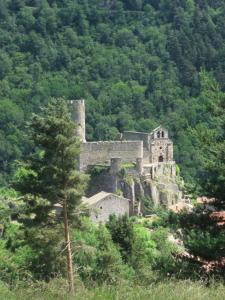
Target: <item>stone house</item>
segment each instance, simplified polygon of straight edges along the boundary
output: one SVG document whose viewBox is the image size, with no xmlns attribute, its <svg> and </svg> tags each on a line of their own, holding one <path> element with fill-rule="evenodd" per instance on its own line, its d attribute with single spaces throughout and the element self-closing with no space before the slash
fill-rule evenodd
<svg viewBox="0 0 225 300">
<path fill-rule="evenodd" d="M 117 216 L 121 216 L 126 214 L 129 215 L 130 200 L 120 196 L 110 193 L 104 192 L 102 191 L 89 198 L 83 198 L 82 202 L 90 208 L 90 218 L 93 223 L 100 223 L 100 222 L 104 223 L 108 221 L 110 215 L 114 214 Z"/>
</svg>

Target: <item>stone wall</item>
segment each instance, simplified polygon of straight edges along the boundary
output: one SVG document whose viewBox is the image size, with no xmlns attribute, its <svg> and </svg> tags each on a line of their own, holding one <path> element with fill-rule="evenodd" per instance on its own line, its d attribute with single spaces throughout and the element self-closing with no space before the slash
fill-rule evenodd
<svg viewBox="0 0 225 300">
<path fill-rule="evenodd" d="M 81 144 L 81 152 L 79 162 L 80 170 L 84 170 L 90 165 L 110 165 L 111 158 L 117 158 L 121 157 L 122 163 L 131 162 L 136 162 L 136 158 L 143 157 L 143 141 L 110 141 L 108 142 L 89 142 Z"/>
<path fill-rule="evenodd" d="M 150 178 L 153 179 L 158 178 L 162 180 L 162 176 L 163 178 L 167 178 L 168 180 L 172 179 L 174 180 L 176 176 L 176 163 L 173 161 L 169 161 L 171 162 L 161 163 L 157 163 L 146 165 L 143 168 L 143 175 L 150 175 Z"/>
<path fill-rule="evenodd" d="M 168 134 L 168 130 L 164 128 L 161 126 L 157 127 L 159 128 L 154 129 L 151 133 L 151 139 L 152 139 L 155 140 L 153 139 L 163 138 L 167 139 L 169 138 Z"/>
<path fill-rule="evenodd" d="M 92 221 L 92 222 L 97 223 L 102 222 L 104 223 L 108 221 L 110 215 L 114 214 L 117 216 L 121 216 L 126 214 L 129 215 L 129 200 L 122 197 L 120 197 L 116 195 L 111 194 L 99 202 L 98 202 L 93 205 L 91 205 L 91 212 L 90 217 Z"/>
<path fill-rule="evenodd" d="M 143 141 L 143 147 L 146 147 L 144 148 L 149 149 L 150 134 L 149 133 L 137 132 L 129 131 L 125 131 L 122 135 L 122 139 L 127 141 L 131 140 L 132 141 Z"/>
<path fill-rule="evenodd" d="M 118 180 L 117 175 L 110 174 L 109 172 L 105 171 L 95 176 L 91 176 L 88 186 L 88 188 L 86 191 L 86 195 L 87 197 L 91 197 L 96 194 L 102 191 L 108 192 L 111 193 L 115 193 L 118 187 L 117 188 L 117 184 Z"/>
<path fill-rule="evenodd" d="M 150 156 L 150 163 L 154 163 L 163 162 L 173 161 L 173 143 L 168 139 L 156 139 L 151 143 Z"/>
<path fill-rule="evenodd" d="M 105 171 L 101 174 L 92 177 L 89 183 L 89 187 L 87 191 L 87 197 L 90 197 L 102 191 L 111 193 L 120 192 L 126 198 L 130 199 L 130 215 L 136 215 L 140 213 L 141 207 L 138 207 L 137 204 L 143 205 L 142 200 L 146 198 L 152 199 L 153 203 L 155 207 L 162 205 L 168 207 L 181 201 L 183 196 L 182 191 L 182 187 L 178 186 L 177 182 L 175 161 L 170 163 L 154 164 L 148 167 L 144 167 L 143 175 L 136 172 L 131 173 L 130 170 L 126 170 L 124 175 L 120 174 L 110 174 L 110 172 Z M 154 169 L 154 175 L 152 178 L 152 169 Z"/>
</svg>

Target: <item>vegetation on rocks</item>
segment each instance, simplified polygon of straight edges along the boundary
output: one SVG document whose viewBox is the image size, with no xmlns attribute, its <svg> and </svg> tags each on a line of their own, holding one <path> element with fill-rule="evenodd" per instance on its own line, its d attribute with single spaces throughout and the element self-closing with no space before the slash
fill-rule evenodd
<svg viewBox="0 0 225 300">
<path fill-rule="evenodd" d="M 74 299 L 68 292 L 66 274 L 72 291 L 72 281 L 75 280 L 76 299 L 191 299 L 223 299 L 225 272 L 224 264 L 225 238 L 225 226 L 212 218 L 212 210 L 224 211 L 225 161 L 225 62 L 224 49 L 225 5 L 223 0 L 116 0 L 101 1 L 97 0 L 6 0 L 0 2 L 0 213 L 0 299 Z M 180 167 L 176 172 L 185 179 L 187 192 L 194 197 L 200 193 L 216 199 L 213 205 L 196 205 L 191 213 L 184 212 L 176 214 L 161 209 L 153 210 L 149 198 L 144 201 L 146 211 L 153 214 L 150 219 L 131 217 L 111 217 L 107 224 L 93 225 L 87 217 L 87 212 L 80 204 L 88 178 L 76 171 L 76 162 L 79 152 L 79 145 L 65 99 L 85 98 L 87 102 L 87 140 L 114 139 L 124 130 L 150 131 L 160 123 L 169 129 L 175 145 L 175 158 Z M 105 167 L 97 166 L 91 171 L 93 176 L 104 173 Z M 203 268 L 215 263 L 212 269 Z"/>
</svg>

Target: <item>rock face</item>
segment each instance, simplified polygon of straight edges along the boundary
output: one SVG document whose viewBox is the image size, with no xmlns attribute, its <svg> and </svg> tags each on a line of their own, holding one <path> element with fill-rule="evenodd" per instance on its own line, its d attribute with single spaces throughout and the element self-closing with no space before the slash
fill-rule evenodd
<svg viewBox="0 0 225 300">
<path fill-rule="evenodd" d="M 121 195 L 126 198 L 130 199 L 130 215 L 139 215 L 145 212 L 144 205 L 144 201 L 149 201 L 154 207 L 161 206 L 167 208 L 172 205 L 182 201 L 183 194 L 182 189 L 182 182 L 180 182 L 179 176 L 176 176 L 175 165 L 167 164 L 165 163 L 154 168 L 154 177 L 145 170 L 145 172 L 141 174 L 134 168 L 128 169 L 121 167 L 121 169 L 114 173 L 109 170 L 105 170 L 100 174 L 91 176 L 90 187 L 88 190 L 88 196 L 91 196 L 103 190 L 107 192 L 116 193 Z"/>
</svg>

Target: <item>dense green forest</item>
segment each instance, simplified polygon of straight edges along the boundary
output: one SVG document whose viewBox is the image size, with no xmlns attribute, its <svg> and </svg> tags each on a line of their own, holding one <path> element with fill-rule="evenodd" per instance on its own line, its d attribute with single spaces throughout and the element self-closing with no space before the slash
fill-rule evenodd
<svg viewBox="0 0 225 300">
<path fill-rule="evenodd" d="M 91 211 L 81 201 L 89 176 L 76 170 L 80 144 L 78 138 L 74 133 L 75 125 L 71 119 L 66 100 L 62 98 L 52 99 L 41 109 L 41 113 L 32 115 L 28 126 L 29 140 L 35 150 L 21 160 L 11 182 L 13 188 L 0 188 L 0 295 L 4 299 L 75 299 L 118 299 L 123 299 L 125 294 L 128 299 L 148 299 L 150 294 L 156 298 L 169 299 L 191 298 L 202 299 L 202 292 L 209 299 L 220 299 L 224 291 L 225 266 L 224 262 L 225 240 L 224 222 L 213 218 L 211 209 L 204 205 L 195 204 L 192 211 L 184 211 L 178 214 L 161 207 L 151 209 L 151 217 L 132 217 L 111 215 L 105 224 L 93 224 L 88 217 Z M 203 171 L 207 173 L 205 189 L 217 198 L 218 202 L 210 204 L 219 211 L 224 204 L 224 142 L 214 144 L 214 135 L 208 130 L 201 136 L 198 131 L 192 129 L 192 135 L 205 153 L 202 160 Z M 66 285 L 66 275 L 69 280 Z"/>
<path fill-rule="evenodd" d="M 119 131 L 128 130 L 149 131 L 161 123 L 167 127 L 175 144 L 175 159 L 181 167 L 182 174 L 187 182 L 194 184 L 206 174 L 202 171 L 202 161 L 203 151 L 196 139 L 196 134 L 203 135 L 208 132 L 213 136 L 212 145 L 220 143 L 224 138 L 225 60 L 225 4 L 223 0 L 115 0 L 2 0 L 0 4 L 0 170 L 0 184 L 7 183 L 14 171 L 15 160 L 22 158 L 31 151 L 32 145 L 26 134 L 26 123 L 33 112 L 39 112 L 40 106 L 45 105 L 51 97 L 64 97 L 68 99 L 86 98 L 87 102 L 87 140 L 106 139 L 113 139 Z"/>
<path fill-rule="evenodd" d="M 90 212 L 81 202 L 88 179 L 87 175 L 78 171 L 74 162 L 78 159 L 79 151 L 78 137 L 74 135 L 75 125 L 71 120 L 66 99 L 59 98 L 50 100 L 41 110 L 41 114 L 32 116 L 28 128 L 29 138 L 35 149 L 31 154 L 21 161 L 11 183 L 14 189 L 0 188 L 0 289 L 1 299 L 74 299 L 74 291 L 77 299 L 124 299 L 125 295 L 127 299 L 149 299 L 149 294 L 157 299 L 171 299 L 190 298 L 203 299 L 220 299 L 224 292 L 225 264 L 224 265 L 225 237 L 224 225 L 212 218 L 211 209 L 196 204 L 191 212 L 185 211 L 177 214 L 162 207 L 152 208 L 150 218 L 120 216 L 111 215 L 105 224 L 93 224 L 88 217 Z M 224 184 L 223 143 L 218 143 L 212 154 L 221 160 L 215 161 L 209 157 L 203 169 L 210 174 L 206 187 L 217 197 L 218 203 L 212 204 L 219 210 L 224 200 L 223 188 Z M 197 133 L 193 131 L 193 136 L 197 134 L 197 140 L 207 154 L 212 153 L 208 150 L 211 142 L 210 136 L 207 132 L 208 142 L 204 144 Z M 61 212 L 55 208 L 61 206 Z M 66 274 L 69 278 L 66 285 Z"/>
<path fill-rule="evenodd" d="M 225 261 L 225 225 L 212 217 L 212 210 L 224 211 L 225 201 L 225 6 L 224 0 L 0 0 L 0 7 L 0 299 L 75 299 L 68 295 L 68 283 L 74 282 L 76 299 L 224 299 Z M 75 164 L 79 154 L 79 142 L 74 134 L 75 126 L 71 121 L 66 100 L 86 98 L 87 141 L 115 139 L 119 132 L 126 130 L 149 131 L 161 124 L 167 127 L 174 142 L 175 157 L 186 183 L 186 192 L 191 192 L 193 208 L 191 212 L 184 211 L 178 214 L 159 208 L 151 208 L 151 218 L 111 216 L 106 224 L 96 225 L 90 222 L 88 209 L 81 202 L 89 176 L 77 172 Z M 215 197 L 216 201 L 208 206 L 195 203 L 197 193 Z M 57 204 L 62 206 L 63 216 L 56 213 Z"/>
</svg>

